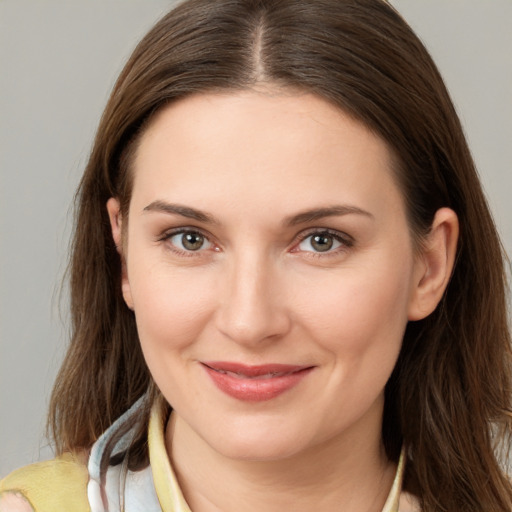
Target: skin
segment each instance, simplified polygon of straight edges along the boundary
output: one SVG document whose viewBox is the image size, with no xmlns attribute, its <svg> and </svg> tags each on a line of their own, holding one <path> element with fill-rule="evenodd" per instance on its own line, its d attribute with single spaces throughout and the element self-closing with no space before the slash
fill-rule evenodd
<svg viewBox="0 0 512 512">
<path fill-rule="evenodd" d="M 143 135 L 134 162 L 134 187 L 127 220 L 121 218 L 115 197 L 107 203 L 113 235 L 123 259 L 123 292 L 127 305 L 134 310 L 143 351 L 154 380 L 174 410 L 166 432 L 167 448 L 186 498 L 194 512 L 280 510 L 293 504 L 293 510 L 381 511 L 397 468 L 385 458 L 381 437 L 384 387 L 396 362 L 407 321 L 421 319 L 434 310 L 446 286 L 452 268 L 458 230 L 456 216 L 450 209 L 439 210 L 421 252 L 413 243 L 400 190 L 395 183 L 388 145 L 358 122 L 316 96 L 273 89 L 225 94 L 194 95 L 162 109 Z M 201 363 L 205 361 L 231 361 L 252 365 L 279 363 L 310 366 L 314 369 L 293 388 L 270 400 L 259 402 L 240 401 L 220 391 L 212 382 Z M 184 227 L 205 237 L 198 250 L 185 250 L 181 231 Z M 313 234 L 322 234 L 333 247 L 324 252 L 311 242 Z M 189 218 L 190 211 L 172 212 L 168 205 L 178 205 L 201 211 L 206 217 Z M 336 207 L 327 215 L 316 211 Z M 299 214 L 315 210 L 316 216 Z"/>
<path fill-rule="evenodd" d="M 0 494 L 0 512 L 34 512 L 34 510 L 30 504 L 21 494 L 13 492 L 7 492 Z"/>
</svg>

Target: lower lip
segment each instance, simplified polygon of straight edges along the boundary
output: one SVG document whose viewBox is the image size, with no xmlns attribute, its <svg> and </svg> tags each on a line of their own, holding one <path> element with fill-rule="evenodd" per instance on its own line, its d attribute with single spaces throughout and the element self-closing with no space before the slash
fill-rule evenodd
<svg viewBox="0 0 512 512">
<path fill-rule="evenodd" d="M 204 365 L 202 365 L 216 386 L 222 391 L 228 395 L 239 400 L 251 402 L 260 402 L 270 400 L 286 392 L 294 387 L 314 369 L 310 367 L 285 375 L 266 378 L 236 377 L 226 373 L 222 373 Z"/>
</svg>

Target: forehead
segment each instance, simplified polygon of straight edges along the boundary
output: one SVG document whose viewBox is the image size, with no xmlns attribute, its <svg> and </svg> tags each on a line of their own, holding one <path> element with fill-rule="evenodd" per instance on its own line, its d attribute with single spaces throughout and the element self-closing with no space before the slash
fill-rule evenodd
<svg viewBox="0 0 512 512">
<path fill-rule="evenodd" d="M 234 203 L 239 196 L 264 205 L 271 196 L 280 204 L 317 201 L 321 199 L 326 202 L 361 201 L 377 203 L 388 194 L 401 201 L 399 192 L 394 184 L 391 153 L 385 142 L 366 127 L 326 101 L 312 94 L 288 93 L 269 91 L 246 91 L 234 93 L 194 95 L 176 102 L 162 109 L 155 117 L 141 139 L 134 163 L 134 200 L 142 195 L 146 202 L 163 193 L 204 202 L 218 196 Z"/>
</svg>

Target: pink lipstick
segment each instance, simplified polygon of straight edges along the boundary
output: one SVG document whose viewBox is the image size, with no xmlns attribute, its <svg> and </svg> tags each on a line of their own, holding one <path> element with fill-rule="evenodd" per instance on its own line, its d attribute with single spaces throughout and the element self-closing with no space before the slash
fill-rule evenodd
<svg viewBox="0 0 512 512">
<path fill-rule="evenodd" d="M 255 402 L 269 400 L 278 396 L 297 385 L 315 367 L 280 364 L 272 364 L 252 366 L 232 362 L 214 361 L 201 362 L 203 367 L 217 387 L 226 394 L 240 400 Z"/>
</svg>

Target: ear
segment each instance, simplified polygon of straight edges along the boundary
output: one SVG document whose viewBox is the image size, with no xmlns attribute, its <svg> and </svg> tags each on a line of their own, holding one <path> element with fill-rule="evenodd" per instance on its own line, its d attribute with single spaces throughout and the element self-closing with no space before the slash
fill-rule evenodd
<svg viewBox="0 0 512 512">
<path fill-rule="evenodd" d="M 436 213 L 430 231 L 422 245 L 422 249 L 415 264 L 414 288 L 409 306 L 408 320 L 420 320 L 426 317 L 434 311 L 440 301 L 449 282 L 455 261 L 459 228 L 458 218 L 455 212 L 448 208 L 441 208 Z"/>
<path fill-rule="evenodd" d="M 128 307 L 133 310 L 133 303 L 127 271 L 126 260 L 124 255 L 122 235 L 122 217 L 120 211 L 120 202 L 115 198 L 110 198 L 107 202 L 107 209 L 109 217 L 113 239 L 121 259 L 122 285 L 122 291 L 123 297 Z"/>
</svg>

